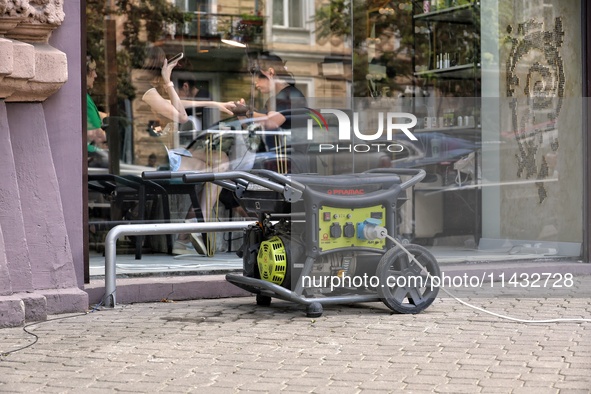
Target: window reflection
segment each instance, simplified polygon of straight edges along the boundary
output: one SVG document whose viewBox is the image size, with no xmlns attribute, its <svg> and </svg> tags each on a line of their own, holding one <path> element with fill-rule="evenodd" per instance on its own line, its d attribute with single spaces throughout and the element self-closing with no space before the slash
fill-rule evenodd
<svg viewBox="0 0 591 394">
<path fill-rule="evenodd" d="M 543 214 L 548 205 L 564 201 L 573 209 L 580 206 L 581 154 L 558 155 L 559 151 L 577 152 L 581 132 L 580 111 L 555 98 L 581 95 L 573 90 L 581 84 L 581 31 L 578 20 L 579 1 L 570 0 L 574 7 L 559 6 L 558 0 L 530 1 L 455 1 L 401 2 L 378 0 L 331 1 L 273 0 L 232 1 L 218 0 L 157 0 L 146 6 L 144 2 L 122 1 L 116 24 L 116 59 L 105 59 L 104 2 L 88 0 L 87 23 L 89 55 L 96 60 L 97 76 L 90 94 L 100 112 L 118 108 L 109 118 L 119 136 L 119 156 L 107 159 L 121 161 L 121 175 L 138 175 L 146 169 L 170 169 L 169 150 L 185 148 L 208 129 L 253 132 L 246 123 L 216 107 L 197 105 L 206 101 L 225 103 L 243 100 L 252 113 L 262 110 L 274 92 L 255 88 L 263 52 L 280 55 L 297 88 L 308 100 L 308 106 L 358 111 L 366 132 L 375 133 L 372 114 L 380 112 L 411 112 L 417 117 L 417 143 L 396 135 L 403 150 L 384 154 L 344 156 L 346 161 L 315 157 L 315 170 L 330 174 L 339 171 L 338 164 L 351 169 L 387 166 L 425 169 L 430 176 L 409 199 L 400 217 L 405 237 L 429 245 L 445 244 L 457 249 L 465 247 L 532 241 L 580 244 L 582 238 L 580 216 L 571 213 L 553 223 Z M 148 47 L 159 47 L 168 58 L 182 51 L 184 57 L 171 72 L 171 80 L 182 99 L 199 103 L 186 109 L 190 122 L 159 123 L 141 97 L 146 90 L 141 68 Z M 244 146 L 258 150 L 253 166 L 282 172 L 294 170 L 296 162 L 281 160 L 261 139 L 244 141 Z M 524 95 L 533 100 L 524 104 L 548 103 L 552 113 L 543 112 L 544 120 L 525 117 L 505 99 Z M 532 54 L 506 36 L 533 37 L 537 28 L 541 34 L 530 45 L 544 62 L 532 59 Z M 498 36 L 482 33 L 492 25 L 513 26 L 514 31 L 502 31 Z M 116 93 L 106 89 L 107 70 L 114 71 Z M 178 208 L 172 220 L 185 220 L 185 206 Z M 568 177 L 558 178 L 558 169 L 576 168 Z M 155 239 L 149 250 L 163 251 L 162 242 Z M 242 156 L 228 150 L 226 154 L 243 164 Z M 536 129 L 528 135 L 519 132 L 526 126 Z M 553 123 L 551 132 L 535 125 Z M 110 222 L 123 220 L 103 212 Z M 534 222 L 523 215 L 523 211 L 538 219 Z M 106 164 L 93 171 L 106 172 Z M 162 220 L 156 215 L 145 220 Z M 117 103 L 107 102 L 115 96 Z"/>
</svg>

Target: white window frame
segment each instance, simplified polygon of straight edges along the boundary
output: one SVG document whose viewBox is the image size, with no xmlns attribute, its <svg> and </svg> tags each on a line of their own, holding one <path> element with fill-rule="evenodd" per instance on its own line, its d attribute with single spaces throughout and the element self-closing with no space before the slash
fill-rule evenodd
<svg viewBox="0 0 591 394">
<path fill-rule="evenodd" d="M 179 1 L 177 0 L 171 0 L 170 2 L 174 5 L 180 9 L 184 12 L 188 12 L 189 6 L 189 1 L 191 0 L 181 0 L 180 2 L 185 4 L 183 5 L 178 5 Z"/>
<path fill-rule="evenodd" d="M 296 87 L 298 87 L 303 88 L 305 85 L 305 89 L 300 89 L 304 91 L 305 91 L 305 96 L 308 97 L 316 97 L 315 92 L 315 86 L 314 79 L 309 77 L 301 77 L 297 76 L 296 78 L 295 76 L 296 83 Z"/>
<path fill-rule="evenodd" d="M 276 22 L 278 21 L 273 20 L 273 27 L 276 27 L 290 29 L 304 29 L 306 25 L 306 14 L 307 14 L 306 10 L 307 6 L 306 5 L 307 1 L 300 1 L 301 8 L 300 13 L 302 17 L 301 26 L 290 26 L 289 23 L 290 17 L 290 13 L 293 7 L 290 7 L 290 3 L 293 5 L 289 0 L 283 0 L 283 19 L 280 24 Z M 268 3 L 274 3 L 274 0 Z M 272 13 L 268 15 L 273 15 Z"/>
<path fill-rule="evenodd" d="M 209 0 L 208 9 L 202 10 L 201 11 L 201 12 L 212 13 L 217 13 L 217 6 L 218 0 Z M 191 0 L 183 0 L 184 6 L 178 6 L 183 12 L 191 12 L 189 11 L 188 11 L 189 7 L 189 2 L 191 2 Z M 176 0 L 170 0 L 170 4 L 176 5 Z"/>
<path fill-rule="evenodd" d="M 301 6 L 302 22 L 302 27 L 291 27 L 287 25 L 289 18 L 289 13 L 292 8 L 289 0 L 283 0 L 284 4 L 284 8 L 283 21 L 278 25 L 274 19 L 267 25 L 266 30 L 267 37 L 266 42 L 273 42 L 311 45 L 313 38 L 313 24 L 311 21 L 314 11 L 312 2 L 304 0 L 300 2 Z M 273 1 L 270 0 L 266 2 L 266 14 L 272 18 L 273 14 Z"/>
</svg>

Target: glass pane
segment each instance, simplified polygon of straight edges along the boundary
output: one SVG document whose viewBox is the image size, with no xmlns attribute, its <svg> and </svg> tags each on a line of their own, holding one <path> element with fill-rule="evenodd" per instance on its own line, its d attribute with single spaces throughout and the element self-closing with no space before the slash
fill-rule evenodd
<svg viewBox="0 0 591 394">
<path fill-rule="evenodd" d="M 539 7 L 526 3 L 484 1 L 482 5 L 483 11 L 498 16 L 498 29 L 505 34 L 496 40 L 483 33 L 481 62 L 483 71 L 493 78 L 482 81 L 483 95 L 500 97 L 499 104 L 483 99 L 483 147 L 498 145 L 499 149 L 483 149 L 483 170 L 488 182 L 498 182 L 499 187 L 485 187 L 482 191 L 483 204 L 491 208 L 483 218 L 483 240 L 492 247 L 508 240 L 515 254 L 538 252 L 545 255 L 576 256 L 580 253 L 583 226 L 581 211 L 582 204 L 583 160 L 581 146 L 583 119 L 581 96 L 582 74 L 580 4 L 576 1 L 561 2 L 550 1 Z"/>
<path fill-rule="evenodd" d="M 293 0 L 290 2 L 289 17 L 289 26 L 291 27 L 298 28 L 303 27 L 303 11 L 302 6 L 303 8 L 302 0 Z"/>
<path fill-rule="evenodd" d="M 273 0 L 273 9 L 272 14 L 273 20 L 273 24 L 279 26 L 284 26 L 285 24 L 284 17 L 285 13 L 284 6 L 284 0 Z"/>
<path fill-rule="evenodd" d="M 196 11 L 205 12 L 209 11 L 209 5 L 210 1 L 208 0 L 195 0 L 191 6 L 192 7 L 191 11 Z"/>
<path fill-rule="evenodd" d="M 206 11 L 209 5 L 209 0 L 175 0 L 175 4 L 178 8 L 180 10 L 187 12 L 194 12 L 199 10 L 202 11 Z"/>
<path fill-rule="evenodd" d="M 356 2 L 354 22 L 360 23 L 353 33 L 356 55 L 353 76 L 355 100 L 354 108 L 368 133 L 379 129 L 379 114 L 391 112 L 416 115 L 415 142 L 403 134 L 392 136 L 403 149 L 392 153 L 393 166 L 423 168 L 427 173 L 426 179 L 414 188 L 413 199 L 402 206 L 400 234 L 410 241 L 433 246 L 433 250 L 462 256 L 462 249 L 473 249 L 486 259 L 500 252 L 504 258 L 580 256 L 583 237 L 581 220 L 583 169 L 582 151 L 579 144 L 583 131 L 582 75 L 580 1 L 500 2 L 490 0 L 479 2 L 436 2 L 436 8 L 400 5 L 390 10 L 373 1 L 366 10 L 361 2 Z M 560 168 L 571 168 L 573 178 L 567 180 Z M 550 212 L 560 212 L 560 219 Z M 371 97 L 370 103 L 361 97 Z"/>
</svg>

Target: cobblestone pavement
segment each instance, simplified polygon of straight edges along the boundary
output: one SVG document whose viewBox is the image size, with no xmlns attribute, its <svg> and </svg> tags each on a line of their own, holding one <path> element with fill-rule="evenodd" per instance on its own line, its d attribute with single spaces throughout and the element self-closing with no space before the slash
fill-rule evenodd
<svg viewBox="0 0 591 394">
<path fill-rule="evenodd" d="M 378 392 L 507 393 L 591 393 L 591 322 L 524 324 L 500 319 L 469 308 L 448 297 L 439 299 L 425 311 L 416 315 L 395 315 L 380 303 L 357 304 L 352 306 L 326 307 L 323 316 L 313 319 L 305 317 L 302 307 L 275 299 L 270 307 L 256 307 L 254 297 L 240 298 L 127 305 L 113 310 L 102 310 L 83 315 L 63 315 L 50 318 L 68 317 L 31 326 L 29 330 L 39 337 L 34 345 L 4 357 L 0 363 L 0 392 L 64 392 L 109 393 L 115 391 L 140 393 L 155 392 L 178 393 L 273 392 L 355 393 Z M 475 298 L 471 302 L 492 311 L 528 319 L 591 317 L 591 301 L 583 297 L 547 298 Z M 20 328 L 0 329 L 0 353 L 31 344 L 34 339 Z"/>
</svg>

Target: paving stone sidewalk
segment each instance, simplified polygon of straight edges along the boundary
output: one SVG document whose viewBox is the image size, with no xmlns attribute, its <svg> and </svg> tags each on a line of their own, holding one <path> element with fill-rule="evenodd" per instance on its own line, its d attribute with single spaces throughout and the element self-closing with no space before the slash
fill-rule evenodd
<svg viewBox="0 0 591 394">
<path fill-rule="evenodd" d="M 256 307 L 254 297 L 242 298 L 135 304 L 42 323 L 28 329 L 40 338 L 35 345 L 4 357 L 0 364 L 0 393 L 35 392 L 110 393 L 116 391 L 135 393 L 163 392 L 167 393 L 298 392 L 331 393 L 409 392 L 472 393 L 591 393 L 591 323 L 563 323 L 523 324 L 500 319 L 469 308 L 448 297 L 442 297 L 422 313 L 415 315 L 395 315 L 381 303 L 357 304 L 353 306 L 326 307 L 322 318 L 308 319 L 300 306 L 275 300 L 270 307 Z M 470 302 L 496 312 L 526 319 L 570 317 L 591 317 L 591 301 L 582 297 L 548 298 L 475 298 Z M 20 328 L 0 329 L 0 353 L 30 344 L 35 339 Z"/>
</svg>

